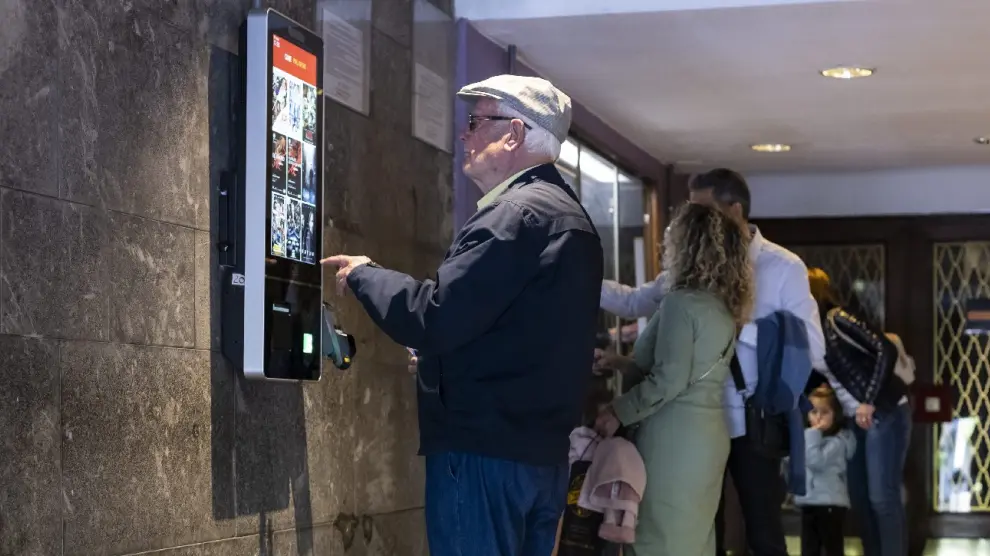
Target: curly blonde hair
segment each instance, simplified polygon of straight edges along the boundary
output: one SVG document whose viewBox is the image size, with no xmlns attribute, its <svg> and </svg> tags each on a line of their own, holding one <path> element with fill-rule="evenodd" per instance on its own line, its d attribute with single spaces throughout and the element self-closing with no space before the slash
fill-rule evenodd
<svg viewBox="0 0 990 556">
<path fill-rule="evenodd" d="M 688 203 L 678 209 L 664 238 L 663 267 L 667 273 L 671 291 L 682 289 L 707 291 L 721 299 L 740 326 L 749 321 L 754 296 L 753 271 L 748 257 L 749 235 L 741 225 L 715 208 L 695 203 Z"/>
</svg>

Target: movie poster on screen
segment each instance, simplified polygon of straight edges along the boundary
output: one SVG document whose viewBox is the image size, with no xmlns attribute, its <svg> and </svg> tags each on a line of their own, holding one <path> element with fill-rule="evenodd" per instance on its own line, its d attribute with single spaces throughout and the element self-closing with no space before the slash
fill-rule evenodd
<svg viewBox="0 0 990 556">
<path fill-rule="evenodd" d="M 315 207 L 304 204 L 302 206 L 302 223 L 303 229 L 301 245 L 302 245 L 302 261 L 309 263 L 314 263 L 316 259 L 315 246 Z"/>
<path fill-rule="evenodd" d="M 288 199 L 286 219 L 286 247 L 287 257 L 294 260 L 302 260 L 301 251 L 302 221 L 302 211 L 300 202 L 297 199 Z"/>
<path fill-rule="evenodd" d="M 302 163 L 302 142 L 290 138 L 288 141 L 287 158 L 286 192 L 289 197 L 299 197 L 301 193 Z"/>
<path fill-rule="evenodd" d="M 286 162 L 287 156 L 287 140 L 285 136 L 274 131 L 272 134 L 272 149 L 271 172 L 272 190 L 277 191 L 284 192 L 286 187 L 286 178 L 287 166 Z"/>
<path fill-rule="evenodd" d="M 286 208 L 285 197 L 278 193 L 272 192 L 272 199 L 271 240 L 271 254 L 285 257 L 286 253 L 285 231 L 286 221 Z"/>
<path fill-rule="evenodd" d="M 317 160 L 316 146 L 305 141 L 303 144 L 303 162 L 301 170 L 302 176 L 302 201 L 307 204 L 316 205 L 317 185 Z"/>
</svg>

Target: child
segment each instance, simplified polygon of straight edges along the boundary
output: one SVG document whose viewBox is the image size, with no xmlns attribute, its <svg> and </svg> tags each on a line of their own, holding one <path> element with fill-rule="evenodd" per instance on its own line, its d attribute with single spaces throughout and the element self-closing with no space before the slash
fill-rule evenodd
<svg viewBox="0 0 990 556">
<path fill-rule="evenodd" d="M 825 384 L 811 392 L 810 399 L 814 407 L 808 414 L 809 426 L 805 432 L 807 479 L 807 492 L 805 496 L 795 497 L 795 502 L 802 510 L 801 556 L 842 556 L 844 552 L 843 523 L 850 504 L 846 478 L 847 462 L 854 455 L 856 444 L 854 434 L 843 426 L 841 406 L 834 392 Z"/>
<path fill-rule="evenodd" d="M 582 415 L 582 426 L 574 430 L 570 435 L 571 445 L 569 453 L 570 473 L 568 484 L 567 506 L 558 524 L 558 539 L 551 556 L 588 556 L 601 554 L 607 543 L 597 534 L 604 519 L 604 514 L 589 511 L 579 507 L 578 503 L 586 475 L 590 467 L 592 458 L 600 438 L 592 428 L 598 415 L 610 404 L 614 397 L 609 388 L 608 379 L 602 376 L 594 375 L 586 397 Z"/>
</svg>

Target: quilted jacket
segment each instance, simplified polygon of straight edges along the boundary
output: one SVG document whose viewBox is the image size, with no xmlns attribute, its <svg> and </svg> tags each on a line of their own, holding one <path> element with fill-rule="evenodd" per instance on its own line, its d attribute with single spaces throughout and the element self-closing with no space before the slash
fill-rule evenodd
<svg viewBox="0 0 990 556">
<path fill-rule="evenodd" d="M 873 405 L 880 411 L 888 411 L 896 408 L 902 397 L 907 394 L 907 385 L 892 371 L 899 355 L 896 346 L 882 334 L 876 332 L 862 320 L 838 307 L 828 311 L 824 319 L 823 328 L 826 345 L 826 364 L 841 385 L 860 402 Z"/>
</svg>

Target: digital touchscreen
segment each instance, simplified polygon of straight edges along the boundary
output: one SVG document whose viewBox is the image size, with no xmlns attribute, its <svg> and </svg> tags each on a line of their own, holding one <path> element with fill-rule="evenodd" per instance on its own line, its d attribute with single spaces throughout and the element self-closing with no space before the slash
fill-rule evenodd
<svg viewBox="0 0 990 556">
<path fill-rule="evenodd" d="M 270 171 L 270 255 L 307 264 L 316 264 L 315 233 L 317 202 L 317 115 L 317 58 L 284 37 L 272 34 L 271 152 Z"/>
</svg>

